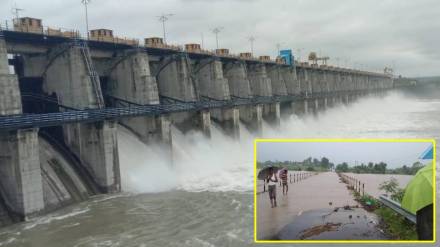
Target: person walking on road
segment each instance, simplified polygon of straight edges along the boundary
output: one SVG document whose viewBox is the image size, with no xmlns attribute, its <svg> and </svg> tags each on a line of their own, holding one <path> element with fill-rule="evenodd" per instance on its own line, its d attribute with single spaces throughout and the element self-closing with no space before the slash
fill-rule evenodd
<svg viewBox="0 0 440 247">
<path fill-rule="evenodd" d="M 282 182 L 283 190 L 283 195 L 287 195 L 288 189 L 287 179 L 288 177 L 288 173 L 287 169 L 286 169 L 282 171 L 280 175 L 280 178 Z"/>
<path fill-rule="evenodd" d="M 277 207 L 276 196 L 276 187 L 278 180 L 273 168 L 272 167 L 269 169 L 269 173 L 268 176 L 266 180 L 267 180 L 269 195 L 270 200 L 272 208 Z"/>
</svg>

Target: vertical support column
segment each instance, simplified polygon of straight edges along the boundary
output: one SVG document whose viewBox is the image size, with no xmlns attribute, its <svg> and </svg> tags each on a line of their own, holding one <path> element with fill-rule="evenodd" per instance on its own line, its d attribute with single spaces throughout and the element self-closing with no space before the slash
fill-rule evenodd
<svg viewBox="0 0 440 247">
<path fill-rule="evenodd" d="M 265 97 L 269 96 L 273 96 L 273 92 L 271 79 L 268 77 L 266 68 L 265 64 L 261 63 L 253 63 L 248 65 L 248 75 L 250 82 L 252 92 L 254 96 L 261 96 Z M 268 104 L 263 106 L 263 118 L 270 123 L 274 124 L 278 126 L 280 122 L 280 103 L 274 103 L 272 104 Z"/>
<path fill-rule="evenodd" d="M 87 47 L 79 46 L 71 46 L 61 52 L 56 49 L 47 56 L 50 58 L 45 74 L 43 76 L 43 90 L 48 94 L 56 94 L 61 104 L 78 109 L 95 108 L 99 107 L 99 98 L 102 98 L 100 86 L 99 78 L 92 78 L 96 72 L 92 70 L 91 63 L 91 59 Z M 117 147 L 117 124 L 112 121 L 97 122 L 99 123 L 69 124 L 63 126 L 65 142 L 80 159 L 103 192 L 115 192 L 120 191 L 120 180 L 119 161 Z"/>
<path fill-rule="evenodd" d="M 0 133 L 0 180 L 2 195 L 9 210 L 26 218 L 30 215 L 44 209 L 43 191 L 40 162 L 39 157 L 38 129 L 29 129 Z"/>
<path fill-rule="evenodd" d="M 280 103 L 274 103 L 272 104 L 267 104 L 263 105 L 263 119 L 268 122 L 268 123 L 277 127 L 280 125 Z"/>
<path fill-rule="evenodd" d="M 156 77 L 159 91 L 159 95 L 166 97 L 173 100 L 188 102 L 196 101 L 200 100 L 196 87 L 196 83 L 194 79 L 194 74 L 193 67 L 190 60 L 184 53 L 165 57 L 158 62 L 160 63 L 152 63 L 153 70 Z M 206 136 L 210 137 L 210 119 L 209 122 L 207 118 L 211 117 L 209 112 L 200 111 L 202 112 L 183 112 L 170 114 L 170 117 L 172 124 L 182 131 L 187 132 L 194 129 L 202 131 Z"/>
<path fill-rule="evenodd" d="M 272 95 L 280 95 L 284 96 L 287 95 L 287 91 L 286 82 L 283 76 L 282 75 L 282 70 L 280 66 L 281 65 L 276 64 L 270 66 L 266 65 L 267 75 L 271 82 Z"/>
<path fill-rule="evenodd" d="M 160 104 L 158 87 L 155 77 L 151 75 L 149 64 L 149 59 L 147 53 L 135 50 L 133 51 L 127 51 L 118 55 L 110 64 L 111 65 L 109 76 L 108 94 L 119 99 L 141 105 L 156 105 Z M 155 117 L 143 117 L 125 118 L 120 120 L 121 124 L 128 128 L 138 136 L 140 140 L 147 144 L 152 143 L 159 144 L 163 146 L 171 152 L 172 141 L 169 116 L 157 116 Z"/>
<path fill-rule="evenodd" d="M 272 94 L 275 96 L 286 96 L 288 95 L 287 90 L 287 83 L 284 78 L 283 74 L 283 69 L 281 65 L 275 64 L 273 65 L 266 65 L 268 76 L 270 78 L 271 82 Z M 278 103 L 278 107 L 276 104 L 273 106 L 275 111 L 270 111 L 274 114 L 270 118 L 275 119 L 274 124 L 279 125 L 280 123 L 279 117 L 280 117 L 281 113 L 288 116 L 292 113 L 292 109 L 291 104 L 282 104 Z M 276 112 L 277 110 L 277 106 L 280 113 L 278 117 Z"/>
<path fill-rule="evenodd" d="M 262 136 L 263 132 L 262 128 L 263 112 L 263 106 L 261 105 L 257 105 L 253 106 L 241 106 L 239 107 L 240 113 L 240 119 L 250 131 L 258 135 L 258 136 Z"/>
<path fill-rule="evenodd" d="M 205 59 L 197 60 L 194 67 L 197 80 L 197 86 L 198 94 L 202 97 L 206 97 L 210 100 L 231 100 L 231 95 L 227 78 L 224 77 L 222 65 L 221 61 L 214 57 Z M 210 110 L 210 115 L 213 121 L 219 124 L 226 134 L 235 138 L 239 138 L 239 113 L 238 108 L 223 108 L 221 109 L 214 109 Z"/>
<path fill-rule="evenodd" d="M 100 188 L 102 192 L 107 193 L 116 192 L 120 191 L 120 182 L 119 159 L 117 145 L 117 123 L 113 121 L 104 121 L 87 124 L 73 124 L 65 125 L 64 127 L 65 143 L 71 148 L 73 152 L 77 154 L 81 160 L 86 166 L 97 184 Z"/>
<path fill-rule="evenodd" d="M 4 132 L 0 132 L 0 195 L 3 199 L 8 209 L 20 215 L 25 219 L 30 215 L 44 209 L 43 190 L 39 154 L 38 129 L 23 130 Z M 6 45 L 4 40 L 0 37 L 0 115 L 5 116 L 13 114 L 22 114 L 21 100 L 17 76 L 9 74 L 9 69 Z"/>
<path fill-rule="evenodd" d="M 223 65 L 223 70 L 224 76 L 228 79 L 229 89 L 230 93 L 232 97 L 243 98 L 247 99 L 252 98 L 253 95 L 251 90 L 250 83 L 247 74 L 246 64 L 240 60 L 235 62 L 228 62 Z M 256 133 L 261 136 L 262 132 L 262 105 L 249 105 L 245 106 L 238 106 L 239 113 L 239 117 L 240 121 L 244 123 L 247 128 L 252 132 Z"/>
</svg>

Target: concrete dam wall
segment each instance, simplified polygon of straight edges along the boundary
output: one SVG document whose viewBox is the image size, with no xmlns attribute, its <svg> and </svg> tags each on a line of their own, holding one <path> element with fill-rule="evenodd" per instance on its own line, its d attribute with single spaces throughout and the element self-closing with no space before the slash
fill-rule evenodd
<svg viewBox="0 0 440 247">
<path fill-rule="evenodd" d="M 0 114 L 0 128 L 0 224 L 7 224 L 83 200 L 94 194 L 120 192 L 121 186 L 117 132 L 118 126 L 124 126 L 146 144 L 160 144 L 172 154 L 172 138 L 171 131 L 174 126 L 184 133 L 190 131 L 199 131 L 209 138 L 211 131 L 211 122 L 215 122 L 224 133 L 234 138 L 240 138 L 239 122 L 252 132 L 261 135 L 263 120 L 274 126 L 279 125 L 281 117 L 293 114 L 302 114 L 322 110 L 338 102 L 348 103 L 362 95 L 384 91 L 393 87 L 393 79 L 388 75 L 323 66 L 302 64 L 292 66 L 262 59 L 234 57 L 219 53 L 207 54 L 200 50 L 179 50 L 164 48 L 149 48 L 126 45 L 109 45 L 104 42 L 75 40 L 64 38 L 42 37 L 38 34 L 24 34 L 8 31 L 0 39 Z M 18 127 L 17 119 L 28 116 L 48 122 L 47 113 L 63 114 L 62 121 L 46 124 L 12 128 L 6 122 Z M 149 114 L 138 113 L 125 117 L 102 117 L 99 121 L 93 120 L 92 115 L 107 114 L 108 110 L 116 110 L 121 114 L 149 109 Z M 10 66 L 14 67 L 16 73 L 10 73 Z M 177 111 L 170 111 L 172 107 L 180 107 Z"/>
</svg>

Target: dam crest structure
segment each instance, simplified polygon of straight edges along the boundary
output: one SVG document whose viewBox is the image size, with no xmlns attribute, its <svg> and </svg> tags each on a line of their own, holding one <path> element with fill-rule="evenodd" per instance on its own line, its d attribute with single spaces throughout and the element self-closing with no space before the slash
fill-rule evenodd
<svg viewBox="0 0 440 247">
<path fill-rule="evenodd" d="M 211 134 L 211 122 L 215 122 L 228 135 L 234 138 L 240 138 L 240 122 L 250 131 L 258 135 L 262 134 L 263 120 L 274 126 L 280 125 L 280 117 L 298 114 L 314 113 L 341 102 L 346 104 L 366 94 L 380 94 L 394 87 L 392 75 L 315 64 L 301 63 L 288 64 L 284 59 L 271 60 L 267 55 L 256 58 L 249 53 L 233 55 L 226 49 L 218 49 L 213 52 L 202 50 L 198 44 L 188 44 L 184 47 L 167 45 L 159 38 L 146 38 L 141 46 L 137 40 L 121 39 L 113 36 L 112 31 L 104 29 L 92 30 L 90 40 L 83 39 L 74 31 L 64 31 L 49 28 L 44 29 L 38 19 L 28 18 L 15 19 L 13 28 L 0 29 L 0 226 L 23 220 L 86 199 L 93 194 L 121 192 L 121 180 L 118 151 L 117 128 L 121 125 L 128 129 L 144 143 L 160 145 L 171 154 L 172 144 L 171 130 L 173 126 L 185 133 L 193 130 L 200 131 L 208 138 Z"/>
</svg>

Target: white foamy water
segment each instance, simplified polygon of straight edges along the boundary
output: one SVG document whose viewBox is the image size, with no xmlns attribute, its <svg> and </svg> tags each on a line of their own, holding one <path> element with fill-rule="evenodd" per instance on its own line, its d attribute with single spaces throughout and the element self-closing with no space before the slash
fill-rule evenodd
<svg viewBox="0 0 440 247">
<path fill-rule="evenodd" d="M 173 149 L 173 164 L 165 157 L 169 155 L 158 146 L 144 144 L 129 131 L 120 126 L 118 133 L 118 144 L 120 159 L 123 191 L 140 193 L 154 193 L 177 189 L 196 192 L 201 191 L 251 191 L 253 187 L 253 141 L 255 137 L 243 126 L 240 126 L 241 136 L 239 140 L 235 140 L 223 134 L 219 127 L 214 124 L 211 127 L 211 138 L 207 138 L 200 132 L 190 132 L 185 134 L 172 127 Z M 374 97 L 362 98 L 358 101 L 348 106 L 341 104 L 333 108 L 320 112 L 316 115 L 311 114 L 299 117 L 294 115 L 282 120 L 279 128 L 274 128 L 263 122 L 264 138 L 364 138 L 368 137 L 379 138 L 421 137 L 419 133 L 426 133 L 427 123 L 421 124 L 417 121 L 411 120 L 413 114 L 428 113 L 438 109 L 440 102 L 410 101 L 398 93 L 391 93 L 386 98 Z"/>
<path fill-rule="evenodd" d="M 192 132 L 185 134 L 172 127 L 173 147 L 173 161 L 163 158 L 168 154 L 157 146 L 151 145 L 146 145 L 140 141 L 131 133 L 127 129 L 119 128 L 118 135 L 122 182 L 123 190 L 131 192 L 146 192 L 153 193 L 176 189 L 191 191 L 252 191 L 253 155 L 252 136 L 245 128 L 241 126 L 242 136 L 241 140 L 235 140 L 228 136 L 224 135 L 216 125 L 212 125 L 211 132 L 211 138 L 207 138 L 201 132 Z"/>
</svg>

